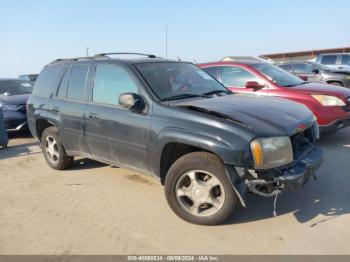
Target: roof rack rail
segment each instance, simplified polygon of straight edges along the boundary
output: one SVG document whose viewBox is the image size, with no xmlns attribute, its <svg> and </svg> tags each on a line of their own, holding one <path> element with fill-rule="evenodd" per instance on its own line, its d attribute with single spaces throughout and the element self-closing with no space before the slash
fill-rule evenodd
<svg viewBox="0 0 350 262">
<path fill-rule="evenodd" d="M 59 62 L 70 61 L 75 61 L 84 60 L 95 59 L 95 57 L 90 56 L 87 56 L 83 57 L 79 57 L 67 58 L 63 58 L 57 59 L 51 62 L 50 64 Z"/>
<path fill-rule="evenodd" d="M 97 54 L 93 57 L 97 58 L 100 57 L 104 57 L 111 58 L 109 57 L 107 56 L 109 55 L 132 55 L 145 56 L 149 58 L 158 58 L 155 55 L 151 54 L 136 53 L 130 52 L 113 52 L 111 53 L 103 53 Z"/>
</svg>

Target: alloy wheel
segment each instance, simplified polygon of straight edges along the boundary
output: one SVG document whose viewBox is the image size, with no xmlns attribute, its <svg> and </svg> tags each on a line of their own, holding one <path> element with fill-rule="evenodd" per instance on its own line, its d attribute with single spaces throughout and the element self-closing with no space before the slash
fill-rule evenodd
<svg viewBox="0 0 350 262">
<path fill-rule="evenodd" d="M 50 136 L 47 136 L 45 139 L 45 151 L 50 161 L 55 164 L 56 163 L 59 161 L 59 152 L 57 143 L 54 137 Z"/>
<path fill-rule="evenodd" d="M 185 210 L 193 215 L 198 216 L 209 216 L 214 214 L 218 212 L 222 207 L 224 203 L 225 199 L 225 195 L 224 188 L 220 181 L 212 174 L 206 171 L 198 170 L 194 170 L 186 173 L 181 176 L 176 185 L 176 197 L 179 203 Z"/>
</svg>

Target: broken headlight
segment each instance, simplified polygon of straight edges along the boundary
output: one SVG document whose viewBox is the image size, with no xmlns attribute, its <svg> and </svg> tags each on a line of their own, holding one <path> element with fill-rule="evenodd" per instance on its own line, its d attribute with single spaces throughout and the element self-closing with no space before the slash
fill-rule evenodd
<svg viewBox="0 0 350 262">
<path fill-rule="evenodd" d="M 255 169 L 268 169 L 285 165 L 293 161 L 293 153 L 291 141 L 289 137 L 285 136 L 286 137 L 280 137 L 258 138 L 251 141 L 250 146 L 254 162 Z"/>
</svg>

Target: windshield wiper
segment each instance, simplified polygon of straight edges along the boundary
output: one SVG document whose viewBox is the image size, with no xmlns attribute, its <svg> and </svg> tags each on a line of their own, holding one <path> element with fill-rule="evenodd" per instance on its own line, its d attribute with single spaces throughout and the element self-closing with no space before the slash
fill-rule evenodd
<svg viewBox="0 0 350 262">
<path fill-rule="evenodd" d="M 217 94 L 223 93 L 228 94 L 232 94 L 232 92 L 227 90 L 213 90 L 215 91 L 210 91 L 203 94 L 201 95 L 207 96 Z"/>
<path fill-rule="evenodd" d="M 204 95 L 192 94 L 180 94 L 176 95 L 168 97 L 161 99 L 161 101 L 166 101 L 177 100 L 189 98 L 199 97 L 203 97 L 207 98 L 208 97 Z"/>
</svg>

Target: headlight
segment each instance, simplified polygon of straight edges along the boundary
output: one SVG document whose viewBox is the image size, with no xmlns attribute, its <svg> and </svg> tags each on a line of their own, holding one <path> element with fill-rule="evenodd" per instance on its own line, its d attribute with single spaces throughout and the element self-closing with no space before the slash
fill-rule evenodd
<svg viewBox="0 0 350 262">
<path fill-rule="evenodd" d="M 293 161 L 293 153 L 291 141 L 289 137 L 272 137 L 268 138 L 258 138 L 252 141 L 250 145 L 255 167 L 257 169 L 268 169 L 285 165 Z"/>
<path fill-rule="evenodd" d="M 345 77 L 344 78 L 348 80 L 350 80 L 350 75 L 345 75 Z"/>
<path fill-rule="evenodd" d="M 338 98 L 333 96 L 321 95 L 312 95 L 312 97 L 316 99 L 318 101 L 324 106 L 344 106 L 346 105 L 342 100 Z"/>
<path fill-rule="evenodd" d="M 17 105 L 13 105 L 1 104 L 0 102 L 0 107 L 2 107 L 4 111 L 16 111 L 18 107 Z"/>
</svg>

